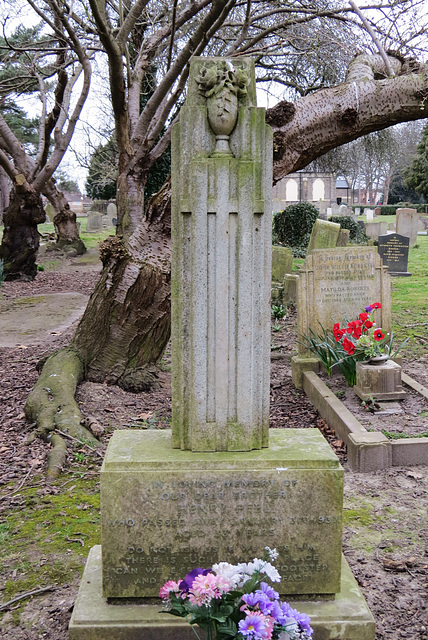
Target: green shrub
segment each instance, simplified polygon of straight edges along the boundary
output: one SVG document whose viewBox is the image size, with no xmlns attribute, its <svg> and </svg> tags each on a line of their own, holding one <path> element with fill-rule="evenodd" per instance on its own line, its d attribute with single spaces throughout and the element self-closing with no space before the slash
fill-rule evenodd
<svg viewBox="0 0 428 640">
<path fill-rule="evenodd" d="M 294 257 L 305 257 L 312 229 L 316 219 L 318 218 L 318 211 L 315 206 L 309 203 L 300 203 L 288 206 L 281 212 L 275 214 L 273 220 L 273 243 L 289 247 L 292 249 Z"/>
<path fill-rule="evenodd" d="M 334 216 L 329 218 L 329 222 L 339 223 L 341 228 L 348 229 L 350 230 L 350 234 L 349 239 L 351 243 L 358 244 L 366 244 L 369 238 L 365 233 L 363 228 L 350 216 Z"/>
<path fill-rule="evenodd" d="M 380 207 L 381 211 L 380 214 L 383 215 L 395 215 L 398 207 L 395 205 L 381 205 Z"/>
</svg>

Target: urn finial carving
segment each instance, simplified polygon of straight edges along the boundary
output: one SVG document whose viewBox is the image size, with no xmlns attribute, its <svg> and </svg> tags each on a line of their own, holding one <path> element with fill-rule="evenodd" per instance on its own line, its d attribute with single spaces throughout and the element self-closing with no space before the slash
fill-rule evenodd
<svg viewBox="0 0 428 640">
<path fill-rule="evenodd" d="M 238 112 L 238 100 L 247 93 L 247 87 L 249 79 L 245 69 L 234 68 L 230 61 L 211 61 L 203 66 L 196 80 L 200 93 L 207 98 L 207 114 L 209 123 L 216 136 L 216 146 L 213 154 L 232 155 L 229 144 L 229 138 L 236 125 Z"/>
</svg>

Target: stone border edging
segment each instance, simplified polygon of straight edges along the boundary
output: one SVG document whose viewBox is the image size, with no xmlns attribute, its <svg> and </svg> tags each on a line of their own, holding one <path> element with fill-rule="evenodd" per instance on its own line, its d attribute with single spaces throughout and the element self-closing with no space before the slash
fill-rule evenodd
<svg viewBox="0 0 428 640">
<path fill-rule="evenodd" d="M 348 449 L 348 461 L 352 470 L 356 472 L 370 472 L 395 466 L 410 466 L 424 464 L 428 464 L 428 438 L 411 438 L 394 441 L 390 440 L 380 432 L 368 432 L 355 417 L 324 383 L 314 371 L 302 371 L 303 389 L 311 402 L 320 414 L 346 444 Z M 428 390 L 407 375 L 402 373 L 402 381 L 428 399 Z"/>
</svg>

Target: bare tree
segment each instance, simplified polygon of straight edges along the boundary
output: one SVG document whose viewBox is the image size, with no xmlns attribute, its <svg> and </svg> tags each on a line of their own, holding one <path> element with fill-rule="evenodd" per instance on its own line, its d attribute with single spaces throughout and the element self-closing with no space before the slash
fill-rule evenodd
<svg viewBox="0 0 428 640">
<path fill-rule="evenodd" d="M 395 45 L 402 53 L 384 57 L 366 36 L 365 28 L 350 5 L 302 0 L 295 2 L 248 0 L 185 0 L 172 3 L 162 0 L 124 0 L 117 5 L 109 0 L 88 0 L 87 28 L 97 34 L 107 57 L 118 154 L 118 234 L 102 246 L 101 255 L 104 268 L 68 351 L 81 373 L 83 362 L 88 379 L 119 384 L 129 390 L 149 389 L 156 381 L 156 365 L 164 350 L 170 334 L 170 189 L 168 183 L 152 198 L 144 204 L 144 186 L 149 169 L 169 145 L 172 125 L 177 118 L 184 97 L 190 58 L 195 55 L 255 56 L 261 79 L 267 80 L 267 70 L 275 59 L 275 78 L 281 77 L 283 84 L 302 96 L 295 102 L 283 101 L 267 111 L 267 120 L 274 130 L 274 181 L 302 168 L 327 151 L 361 136 L 403 121 L 419 119 L 428 115 L 426 97 L 428 90 L 427 66 L 406 59 L 413 32 Z M 309 29 L 306 43 L 308 55 L 311 31 L 330 25 L 336 38 L 341 29 L 351 36 L 360 24 L 359 40 L 367 45 L 369 53 L 359 54 L 351 61 L 342 84 L 323 88 L 310 92 L 296 90 L 295 78 L 287 76 L 291 56 L 301 56 L 295 45 L 294 34 Z M 403 12 L 420 8 L 420 1 L 392 1 L 373 5 L 366 16 L 376 21 L 377 38 L 382 50 L 393 47 L 396 34 L 391 25 L 399 25 Z M 40 433 L 48 433 L 55 421 L 56 391 L 50 383 L 50 400 L 42 394 L 45 370 L 27 402 L 27 414 L 35 419 L 48 406 L 52 416 L 40 425 Z M 142 100 L 142 83 L 149 72 L 155 79 L 148 100 Z M 73 20 L 80 26 L 81 20 L 75 11 L 84 5 L 76 0 L 67 10 L 67 21 Z M 63 366 L 54 357 L 47 362 L 48 371 Z"/>
<path fill-rule="evenodd" d="M 90 58 L 75 29 L 71 28 L 65 11 L 54 0 L 48 2 L 44 14 L 30 1 L 29 3 L 43 20 L 43 27 L 38 27 L 36 39 L 33 29 L 21 29 L 19 38 L 4 38 L 1 48 L 3 65 L 9 63 L 14 72 L 2 74 L 0 82 L 0 94 L 17 96 L 37 91 L 41 104 L 37 147 L 34 154 L 24 145 L 0 112 L 0 166 L 12 184 L 9 204 L 4 212 L 4 231 L 0 254 L 4 262 L 4 271 L 7 279 L 18 278 L 32 278 L 37 274 L 36 257 L 39 244 L 37 225 L 45 220 L 41 194 L 45 195 L 53 204 L 56 214 L 54 219 L 58 247 L 73 247 L 78 254 L 86 250 L 79 236 L 76 219 L 61 191 L 56 188 L 53 174 L 62 160 L 70 142 L 89 91 L 91 72 Z"/>
</svg>

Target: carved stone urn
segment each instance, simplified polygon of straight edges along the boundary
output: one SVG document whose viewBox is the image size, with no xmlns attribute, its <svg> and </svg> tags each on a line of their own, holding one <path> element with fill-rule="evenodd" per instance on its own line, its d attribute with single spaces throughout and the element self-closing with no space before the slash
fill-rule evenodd
<svg viewBox="0 0 428 640">
<path fill-rule="evenodd" d="M 229 145 L 229 138 L 237 123 L 239 99 L 247 94 L 247 87 L 249 80 L 247 73 L 243 68 L 236 68 L 228 61 L 224 60 L 205 64 L 196 79 L 199 91 L 206 98 L 207 110 L 207 118 L 210 126 L 216 137 L 215 149 L 212 155 L 233 155 Z"/>
<path fill-rule="evenodd" d="M 238 98 L 236 94 L 231 91 L 225 86 L 221 91 L 207 99 L 207 114 L 209 123 L 216 136 L 216 143 L 214 155 L 232 155 L 229 144 L 230 135 L 234 129 L 237 121 L 238 111 Z"/>
</svg>

